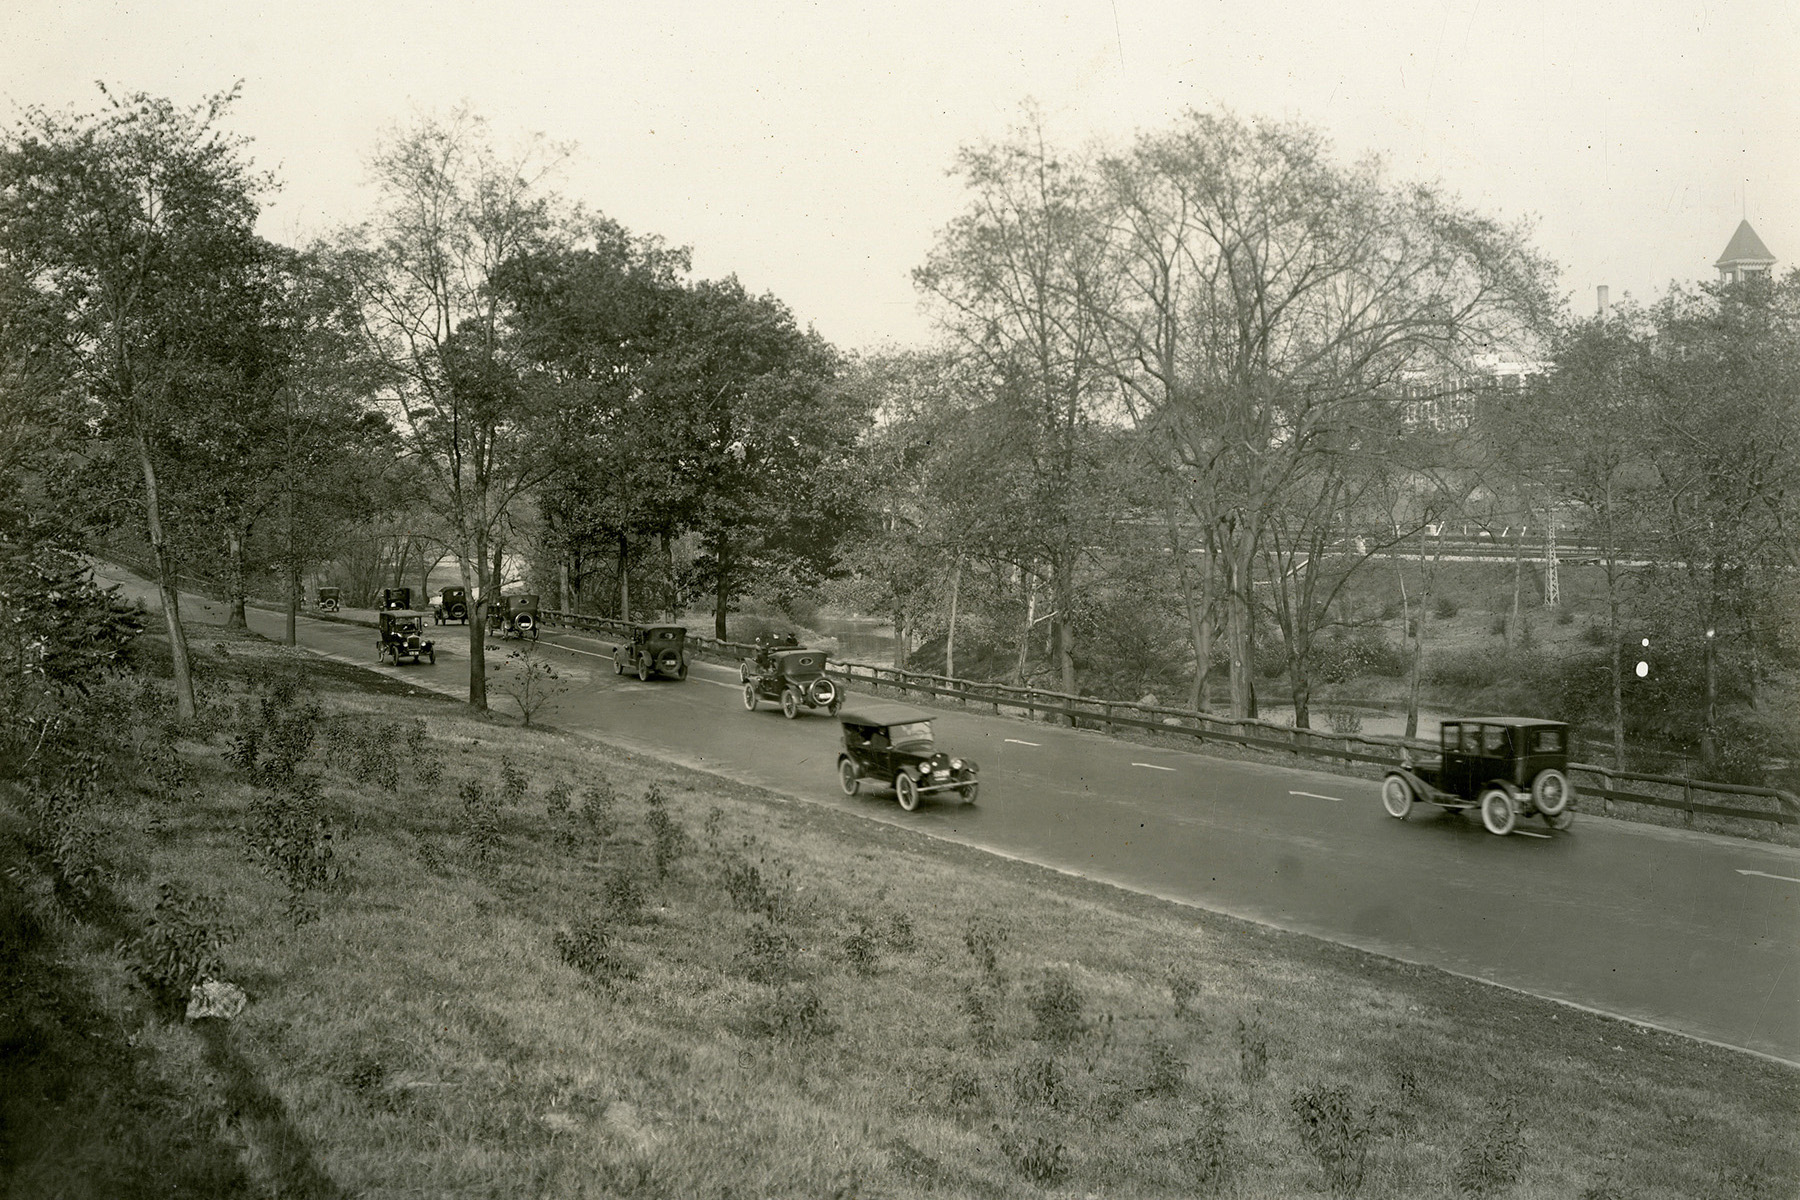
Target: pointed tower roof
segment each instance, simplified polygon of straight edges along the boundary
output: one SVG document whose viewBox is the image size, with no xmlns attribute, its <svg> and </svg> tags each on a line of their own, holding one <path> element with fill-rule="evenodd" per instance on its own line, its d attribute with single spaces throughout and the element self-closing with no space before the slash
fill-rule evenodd
<svg viewBox="0 0 1800 1200">
<path fill-rule="evenodd" d="M 1742 220 L 1715 266 L 1720 267 L 1731 265 L 1772 265 L 1776 260 L 1746 220 Z"/>
</svg>

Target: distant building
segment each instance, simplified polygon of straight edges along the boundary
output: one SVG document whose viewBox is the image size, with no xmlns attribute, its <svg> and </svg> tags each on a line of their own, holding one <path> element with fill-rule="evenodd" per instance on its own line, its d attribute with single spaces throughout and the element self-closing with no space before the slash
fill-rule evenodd
<svg viewBox="0 0 1800 1200">
<path fill-rule="evenodd" d="M 1716 264 L 1722 283 L 1737 283 L 1753 277 L 1769 277 L 1776 260 L 1746 220 L 1742 220 Z"/>
</svg>

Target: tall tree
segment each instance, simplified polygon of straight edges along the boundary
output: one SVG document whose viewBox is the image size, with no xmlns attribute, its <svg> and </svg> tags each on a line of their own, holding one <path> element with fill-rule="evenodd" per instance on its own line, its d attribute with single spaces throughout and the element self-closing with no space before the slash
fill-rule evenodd
<svg viewBox="0 0 1800 1200">
<path fill-rule="evenodd" d="M 395 427 L 407 451 L 426 470 L 452 530 L 462 581 L 472 598 L 468 704 L 486 709 L 485 618 L 500 583 L 490 564 L 511 508 L 540 480 L 548 464 L 526 452 L 544 396 L 523 377 L 509 340 L 503 296 L 495 281 L 511 259 L 570 245 L 581 231 L 581 221 L 546 191 L 546 177 L 561 153 L 534 140 L 509 157 L 495 149 L 484 121 L 460 108 L 446 119 L 427 118 L 389 135 L 371 162 L 381 200 L 376 220 L 347 234 L 337 257 L 339 269 L 353 282 L 362 307 L 364 350 L 381 369 Z"/>
<path fill-rule="evenodd" d="M 1299 125 L 1190 112 L 1170 131 L 1143 135 L 1128 155 L 1109 160 L 1106 170 L 1124 297 L 1107 332 L 1141 425 L 1163 436 L 1181 477 L 1199 486 L 1189 498 L 1218 556 L 1235 715 L 1252 715 L 1256 565 L 1271 521 L 1299 495 L 1317 493 L 1318 463 L 1349 445 L 1373 446 L 1378 418 L 1409 383 L 1432 373 L 1453 376 L 1472 352 L 1529 328 L 1544 304 L 1547 266 L 1525 246 L 1522 233 L 1472 213 L 1429 186 L 1393 186 L 1373 160 L 1345 168 L 1334 162 L 1322 134 Z"/>
<path fill-rule="evenodd" d="M 141 93 L 112 97 L 99 113 L 67 116 L 31 108 L 0 149 L 0 254 L 5 268 L 56 305 L 60 332 L 83 388 L 102 410 L 101 431 L 136 473 L 145 532 L 153 553 L 173 657 L 178 717 L 192 718 L 194 701 L 186 640 L 182 629 L 171 531 L 166 528 L 158 470 L 167 466 L 168 438 L 184 409 L 204 400 L 203 365 L 217 330 L 221 297 L 256 253 L 256 198 L 268 181 L 251 167 L 242 141 L 219 128 L 235 90 L 187 109 Z"/>
<path fill-rule="evenodd" d="M 942 327 L 990 380 L 989 414 L 1004 425 L 1020 516 L 1024 574 L 1045 578 L 1049 589 L 1052 656 L 1064 691 L 1077 689 L 1074 642 L 1078 568 L 1102 514 L 1082 487 L 1101 467 L 1088 456 L 1090 427 L 1109 407 L 1116 387 L 1101 351 L 1113 277 L 1093 179 L 1082 162 L 1065 160 L 1046 143 L 1041 121 L 1034 116 L 1004 142 L 963 149 L 955 167 L 971 194 L 969 209 L 941 232 L 926 263 L 914 272 L 915 283 L 936 301 Z"/>
</svg>

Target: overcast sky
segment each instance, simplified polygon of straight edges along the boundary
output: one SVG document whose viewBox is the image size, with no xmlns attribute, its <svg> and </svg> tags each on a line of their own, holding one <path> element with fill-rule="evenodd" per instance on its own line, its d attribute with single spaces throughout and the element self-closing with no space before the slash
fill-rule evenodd
<svg viewBox="0 0 1800 1200">
<path fill-rule="evenodd" d="M 1002 136 L 1034 98 L 1060 142 L 1121 141 L 1190 107 L 1300 119 L 1326 129 L 1344 159 L 1378 151 L 1399 178 L 1437 179 L 1478 209 L 1502 218 L 1536 217 L 1538 246 L 1560 265 L 1576 309 L 1591 311 L 1596 283 L 1649 300 L 1674 280 L 1703 279 L 1745 215 L 1785 267 L 1800 263 L 1800 7 L 1796 0 L 1381 0 L 1074 0 L 1062 3 L 931 2 L 902 5 L 728 2 L 659 5 L 531 2 L 105 3 L 100 0 L 0 0 L 0 106 L 97 107 L 96 81 L 191 102 L 243 79 L 244 93 L 229 122 L 282 181 L 264 232 L 293 242 L 362 215 L 369 200 L 363 163 L 384 127 L 465 101 L 504 134 L 542 133 L 577 144 L 562 190 L 632 228 L 692 246 L 699 275 L 737 274 L 752 291 L 770 291 L 846 349 L 929 337 L 909 275 L 964 201 L 948 170 L 959 145 Z"/>
</svg>

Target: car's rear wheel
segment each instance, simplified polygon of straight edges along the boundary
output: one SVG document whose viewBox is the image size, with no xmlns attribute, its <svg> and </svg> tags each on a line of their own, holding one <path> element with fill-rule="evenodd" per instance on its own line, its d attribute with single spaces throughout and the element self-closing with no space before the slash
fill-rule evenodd
<svg viewBox="0 0 1800 1200">
<path fill-rule="evenodd" d="M 748 667 L 744 662 L 740 661 L 739 668 L 740 682 L 744 683 L 748 683 L 750 679 L 750 672 Z"/>
<path fill-rule="evenodd" d="M 858 793 L 860 782 L 860 772 L 853 760 L 846 756 L 839 759 L 839 778 L 842 791 L 848 796 L 853 796 Z"/>
<path fill-rule="evenodd" d="M 647 682 L 650 676 L 650 674 L 646 660 L 639 658 L 636 673 L 640 682 Z"/>
<path fill-rule="evenodd" d="M 680 664 L 677 673 L 677 678 L 684 681 L 688 675 L 688 664 L 684 658 Z"/>
<path fill-rule="evenodd" d="M 979 788 L 979 782 L 974 782 L 964 786 L 959 789 L 962 798 L 965 804 L 972 804 L 976 802 Z"/>
<path fill-rule="evenodd" d="M 1573 790 L 1565 774 L 1560 770 L 1548 769 L 1538 774 L 1532 782 L 1531 793 L 1533 803 L 1539 812 L 1547 817 L 1554 817 L 1566 812 L 1573 799 Z"/>
<path fill-rule="evenodd" d="M 894 783 L 897 801 L 902 810 L 910 813 L 918 809 L 921 797 L 916 782 L 904 770 L 896 775 Z"/>
<path fill-rule="evenodd" d="M 1492 834 L 1503 836 L 1511 833 L 1516 825 L 1517 809 L 1512 797 L 1502 788 L 1490 788 L 1482 793 L 1479 802 L 1483 826 Z"/>
<path fill-rule="evenodd" d="M 614 660 L 615 670 L 615 674 L 621 676 L 625 674 L 625 666 L 617 651 L 615 651 Z"/>
<path fill-rule="evenodd" d="M 743 696 L 744 706 L 747 711 L 755 711 L 758 704 L 758 698 L 756 686 L 752 683 L 746 682 L 743 687 Z"/>
<path fill-rule="evenodd" d="M 1545 819 L 1552 829 L 1565 830 L 1573 824 L 1574 814 L 1569 808 L 1565 808 L 1560 812 L 1553 815 L 1545 814 Z"/>
<path fill-rule="evenodd" d="M 800 700 L 797 694 L 791 687 L 783 690 L 781 701 L 781 708 L 784 716 L 791 720 L 797 718 Z"/>
<path fill-rule="evenodd" d="M 1404 777 L 1396 774 L 1390 774 L 1385 777 L 1382 787 L 1382 801 L 1385 811 L 1392 817 L 1403 820 L 1408 816 L 1414 800 L 1412 787 Z"/>
</svg>

